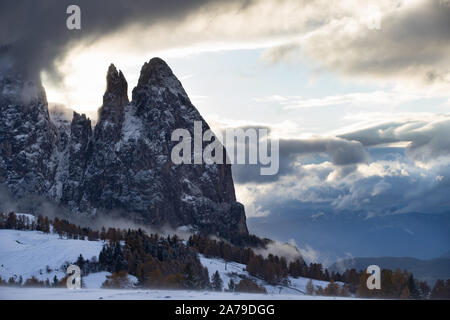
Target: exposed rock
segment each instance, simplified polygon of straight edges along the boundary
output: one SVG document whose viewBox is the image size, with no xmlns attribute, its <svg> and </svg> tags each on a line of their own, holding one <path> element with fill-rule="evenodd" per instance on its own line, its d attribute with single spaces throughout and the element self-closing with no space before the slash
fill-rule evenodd
<svg viewBox="0 0 450 320">
<path fill-rule="evenodd" d="M 55 165 L 51 160 L 56 148 L 57 136 L 56 128 L 50 121 L 45 93 L 40 83 L 24 80 L 18 75 L 0 75 L 0 183 L 8 185 L 15 194 L 39 193 L 44 195 L 52 187 L 55 169 Z"/>
<path fill-rule="evenodd" d="M 94 131 L 85 115 L 74 114 L 70 126 L 64 123 L 53 124 L 50 119 L 43 89 L 37 90 L 35 95 L 27 95 L 27 101 L 16 102 L 19 96 L 11 91 L 11 84 L 2 78 L 0 96 L 0 183 L 7 185 L 18 198 L 30 193 L 42 195 L 70 208 L 73 213 L 94 215 L 100 211 L 105 212 L 118 211 L 123 215 L 148 225 L 190 226 L 203 234 L 214 234 L 227 239 L 235 239 L 248 235 L 243 204 L 236 202 L 230 164 L 188 164 L 176 165 L 170 160 L 171 151 L 176 142 L 171 142 L 171 134 L 176 129 L 186 129 L 193 135 L 195 121 L 201 121 L 203 131 L 210 128 L 191 102 L 181 84 L 164 61 L 154 57 L 142 67 L 138 84 L 133 90 L 133 98 L 130 103 L 127 94 L 127 83 L 123 74 L 111 64 L 107 74 L 107 87 Z M 25 82 L 14 83 L 15 92 L 24 91 Z"/>
</svg>

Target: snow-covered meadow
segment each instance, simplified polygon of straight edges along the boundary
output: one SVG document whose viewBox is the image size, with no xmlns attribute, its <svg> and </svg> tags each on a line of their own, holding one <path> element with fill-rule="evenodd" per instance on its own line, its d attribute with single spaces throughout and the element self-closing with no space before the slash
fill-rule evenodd
<svg viewBox="0 0 450 320">
<path fill-rule="evenodd" d="M 35 288 L 0 286 L 0 299 L 183 299 L 203 299 L 207 300 L 224 299 L 244 300 L 249 299 L 265 300 L 278 299 L 328 299 L 330 298 L 305 295 L 308 278 L 289 278 L 288 284 L 284 286 L 268 284 L 264 281 L 251 276 L 245 271 L 245 265 L 214 258 L 207 258 L 200 254 L 200 261 L 208 270 L 210 276 L 218 271 L 223 282 L 223 290 L 227 289 L 230 278 L 237 284 L 242 277 L 250 278 L 267 289 L 267 294 L 259 294 L 224 292 L 176 290 L 114 289 L 100 289 L 110 272 L 104 272 L 92 273 L 82 278 L 83 288 L 79 290 L 71 290 L 63 288 Z M 97 258 L 103 246 L 103 241 L 96 241 L 65 239 L 53 233 L 48 234 L 38 231 L 30 231 L 8 230 L 2 229 L 0 233 L 0 275 L 5 281 L 12 277 L 18 280 L 20 276 L 25 281 L 33 276 L 40 280 L 51 280 L 56 276 L 59 280 L 65 276 L 65 268 L 76 261 L 80 254 L 86 259 Z M 312 280 L 314 285 L 325 287 L 328 282 Z M 129 276 L 130 283 L 136 283 L 137 279 L 133 276 Z"/>
<path fill-rule="evenodd" d="M 313 296 L 298 294 L 261 294 L 245 293 L 223 292 L 199 291 L 177 290 L 154 290 L 132 289 L 73 289 L 73 290 L 61 288 L 30 288 L 0 287 L 0 299 L 7 300 L 331 300 L 352 299 L 350 298 L 335 297 Z"/>
<path fill-rule="evenodd" d="M 76 261 L 76 260 L 81 253 L 85 259 L 91 259 L 93 256 L 98 257 L 103 245 L 103 241 L 89 241 L 83 240 L 61 239 L 55 234 L 45 234 L 39 231 L 0 230 L 0 276 L 7 280 L 11 277 L 19 278 L 21 275 L 24 280 L 34 276 L 40 280 L 52 280 L 55 275 L 60 279 L 64 277 L 66 271 L 61 267 L 65 264 L 70 264 Z"/>
</svg>

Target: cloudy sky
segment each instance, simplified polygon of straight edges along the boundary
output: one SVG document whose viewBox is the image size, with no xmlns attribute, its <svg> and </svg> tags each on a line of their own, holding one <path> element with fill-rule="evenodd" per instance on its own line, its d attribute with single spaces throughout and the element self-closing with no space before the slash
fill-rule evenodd
<svg viewBox="0 0 450 320">
<path fill-rule="evenodd" d="M 234 167 L 234 174 L 238 199 L 245 204 L 251 232 L 285 241 L 293 239 L 311 259 L 325 259 L 334 251 L 336 256 L 405 255 L 430 258 L 450 250 L 450 0 L 413 0 L 343 1 L 338 2 L 290 0 L 234 1 L 157 1 L 78 1 L 82 17 L 80 31 L 68 31 L 65 27 L 67 1 L 48 1 L 45 5 L 32 2 L 1 1 L 0 45 L 15 44 L 15 58 L 21 66 L 42 76 L 49 102 L 61 103 L 95 118 L 104 91 L 107 66 L 112 62 L 125 73 L 131 91 L 136 84 L 141 66 L 152 57 L 158 56 L 166 60 L 183 84 L 192 101 L 215 130 L 231 127 L 269 127 L 273 135 L 280 139 L 280 173 L 274 176 L 260 176 L 257 167 Z M 361 242 L 364 233 L 373 236 Z M 30 22 L 18 25 L 18 20 Z"/>
</svg>

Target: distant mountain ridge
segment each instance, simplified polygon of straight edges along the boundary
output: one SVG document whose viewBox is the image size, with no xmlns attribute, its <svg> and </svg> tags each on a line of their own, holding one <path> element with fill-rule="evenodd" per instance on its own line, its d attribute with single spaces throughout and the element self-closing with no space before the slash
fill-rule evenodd
<svg viewBox="0 0 450 320">
<path fill-rule="evenodd" d="M 106 88 L 97 124 L 93 128 L 89 118 L 74 112 L 71 123 L 50 118 L 45 91 L 41 84 L 24 79 L 21 75 L 13 72 L 0 74 L 0 186 L 6 186 L 16 198 L 39 195 L 71 210 L 72 214 L 94 216 L 101 212 L 106 213 L 114 211 L 125 217 L 145 225 L 178 227 L 185 226 L 204 234 L 213 234 L 229 240 L 237 240 L 248 235 L 244 207 L 236 199 L 230 164 L 215 164 L 175 165 L 170 158 L 172 148 L 177 142 L 171 141 L 171 134 L 176 129 L 186 129 L 193 135 L 195 121 L 200 121 L 204 131 L 210 128 L 198 111 L 192 104 L 181 84 L 167 64 L 161 58 L 153 58 L 142 67 L 140 77 L 130 102 L 127 95 L 127 83 L 123 74 L 111 63 L 106 76 Z"/>
<path fill-rule="evenodd" d="M 370 265 L 378 265 L 382 269 L 389 269 L 393 270 L 398 269 L 402 270 L 406 269 L 408 272 L 413 273 L 414 277 L 421 280 L 426 281 L 431 285 L 434 285 L 435 281 L 442 278 L 443 280 L 450 279 L 450 258 L 446 257 L 427 260 L 423 260 L 407 257 L 375 257 L 373 258 L 357 258 L 341 260 L 338 261 L 329 267 L 329 271 L 337 271 L 341 272 L 346 269 L 364 270 Z"/>
</svg>

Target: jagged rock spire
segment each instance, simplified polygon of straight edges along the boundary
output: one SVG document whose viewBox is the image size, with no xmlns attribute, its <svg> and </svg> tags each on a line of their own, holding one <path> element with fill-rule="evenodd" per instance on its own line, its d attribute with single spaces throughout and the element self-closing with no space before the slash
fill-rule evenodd
<svg viewBox="0 0 450 320">
<path fill-rule="evenodd" d="M 128 84 L 122 72 L 117 70 L 113 63 L 108 68 L 106 79 L 106 90 L 103 97 L 103 104 L 99 111 L 99 119 L 98 124 L 96 127 L 95 135 L 97 139 L 111 138 L 116 142 L 120 137 L 120 131 L 124 118 L 124 107 L 129 103 L 127 91 L 128 89 Z"/>
<path fill-rule="evenodd" d="M 72 120 L 71 125 L 71 134 L 72 140 L 76 140 L 77 142 L 82 144 L 84 146 L 88 144 L 90 137 L 91 139 L 92 133 L 91 122 L 89 118 L 87 118 L 85 114 L 81 114 L 81 115 L 74 111 Z"/>
<path fill-rule="evenodd" d="M 127 89 L 128 91 L 128 85 L 126 80 L 122 72 L 117 70 L 113 63 L 109 67 L 106 78 L 106 90 L 103 97 L 103 105 L 100 112 L 100 120 L 104 120 L 106 119 L 111 120 L 116 124 L 122 115 L 124 106 L 129 103 Z"/>
</svg>

